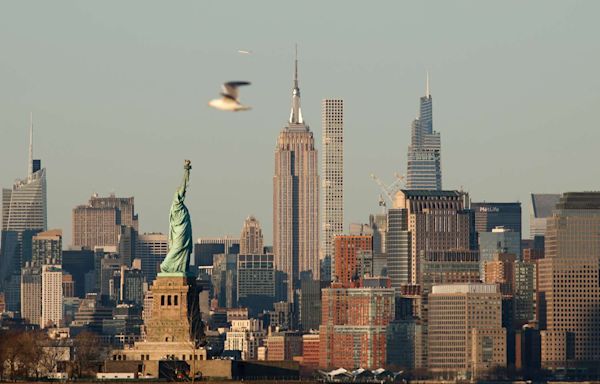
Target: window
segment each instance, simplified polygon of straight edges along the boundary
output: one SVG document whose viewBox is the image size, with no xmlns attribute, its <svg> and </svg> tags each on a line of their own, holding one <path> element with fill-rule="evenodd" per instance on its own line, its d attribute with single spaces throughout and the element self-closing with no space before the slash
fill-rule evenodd
<svg viewBox="0 0 600 384">
<path fill-rule="evenodd" d="M 172 299 L 171 295 L 168 295 L 167 298 L 167 305 L 170 306 L 172 305 Z"/>
<path fill-rule="evenodd" d="M 161 295 L 161 306 L 164 306 L 165 304 L 165 296 L 163 295 Z"/>
<path fill-rule="evenodd" d="M 177 306 L 178 306 L 178 295 L 175 295 L 174 298 L 174 305 Z"/>
</svg>

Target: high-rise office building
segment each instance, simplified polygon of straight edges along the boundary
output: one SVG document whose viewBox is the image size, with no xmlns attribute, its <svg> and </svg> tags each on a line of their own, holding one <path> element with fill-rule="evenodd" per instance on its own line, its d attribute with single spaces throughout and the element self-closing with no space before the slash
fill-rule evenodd
<svg viewBox="0 0 600 384">
<path fill-rule="evenodd" d="M 263 253 L 263 236 L 261 227 L 259 221 L 253 216 L 249 216 L 245 221 L 240 236 L 239 253 L 243 255 L 258 255 Z"/>
<path fill-rule="evenodd" d="M 600 305 L 600 192 L 570 192 L 562 195 L 555 208 L 553 215 L 547 219 L 547 226 L 545 236 L 545 258 L 538 260 L 538 304 L 541 309 L 539 321 L 542 339 L 542 366 L 549 369 L 564 367 L 594 368 L 600 360 L 600 323 L 598 319 L 598 309 Z"/>
<path fill-rule="evenodd" d="M 46 183 L 46 172 L 45 168 L 41 168 L 41 160 L 33 160 L 33 122 L 31 121 L 30 129 L 29 160 L 27 170 L 27 178 L 16 181 L 11 189 L 3 189 L 2 194 L 2 231 L 21 231 L 29 229 L 35 229 L 43 231 L 47 229 L 47 206 Z"/>
<path fill-rule="evenodd" d="M 516 259 L 520 259 L 521 253 L 521 234 L 504 227 L 498 227 L 489 232 L 479 232 L 479 245 L 480 259 L 481 275 L 484 276 L 484 264 L 487 262 L 492 261 L 495 255 L 499 253 L 507 253 L 515 255 Z"/>
<path fill-rule="evenodd" d="M 229 236 L 224 236 L 222 237 L 206 237 L 198 238 L 197 242 L 194 245 L 194 263 L 190 263 L 197 267 L 213 266 L 213 257 L 218 254 L 240 254 L 240 240 L 241 239 Z"/>
<path fill-rule="evenodd" d="M 97 246 L 117 246 L 122 225 L 138 230 L 138 216 L 135 212 L 134 207 L 134 197 L 125 198 L 117 197 L 113 194 L 108 197 L 100 197 L 95 193 L 86 205 L 80 205 L 73 209 L 72 218 L 72 232 L 73 236 L 72 243 L 73 247 L 85 247 L 92 249 Z"/>
<path fill-rule="evenodd" d="M 354 281 L 357 281 L 364 276 L 359 274 L 359 270 L 364 270 L 364 268 L 360 268 L 361 264 L 359 258 L 365 252 L 369 252 L 372 256 L 372 241 L 373 237 L 370 235 L 336 235 L 334 238 L 334 250 L 335 272 L 334 281 L 339 283 L 344 287 L 350 287 Z"/>
<path fill-rule="evenodd" d="M 536 236 L 545 236 L 547 219 L 552 216 L 552 212 L 559 201 L 561 196 L 560 194 L 531 194 L 531 203 L 530 226 L 530 238 L 534 238 Z"/>
<path fill-rule="evenodd" d="M 237 264 L 237 292 L 239 305 L 248 308 L 250 313 L 253 317 L 265 310 L 272 309 L 275 298 L 275 281 L 274 258 L 272 254 L 257 254 L 255 255 L 239 254 Z"/>
<path fill-rule="evenodd" d="M 490 232 L 497 227 L 503 227 L 509 229 L 514 232 L 522 233 L 521 202 L 503 202 L 499 203 L 495 202 L 471 202 L 469 207 L 474 211 L 475 221 L 475 230 L 480 233 L 485 232 Z"/>
<path fill-rule="evenodd" d="M 41 294 L 42 300 L 42 306 L 40 322 L 40 326 L 43 328 L 49 326 L 60 326 L 61 321 L 63 318 L 63 297 L 62 286 L 63 272 L 59 265 L 44 265 L 42 268 L 42 290 Z"/>
<path fill-rule="evenodd" d="M 292 107 L 287 126 L 279 133 L 275 153 L 275 169 L 273 181 L 273 240 L 276 269 L 283 274 L 283 284 L 287 292 L 287 301 L 294 301 L 294 291 L 300 285 L 300 272 L 311 271 L 317 279 L 320 274 L 319 249 L 319 181 L 317 152 L 313 135 L 303 118 L 300 105 L 300 91 L 298 83 L 297 58 L 292 95 Z"/>
<path fill-rule="evenodd" d="M 62 253 L 62 268 L 68 273 L 72 275 L 74 281 L 75 297 L 84 298 L 86 294 L 92 292 L 86 292 L 86 275 L 91 276 L 94 272 L 94 251 L 92 250 L 82 249 L 84 250 L 64 250 Z"/>
<path fill-rule="evenodd" d="M 22 269 L 21 278 L 21 317 L 29 321 L 29 323 L 34 324 L 41 325 L 42 299 L 42 283 L 41 266 L 26 266 Z"/>
<path fill-rule="evenodd" d="M 392 287 L 398 291 L 404 285 L 409 284 L 411 280 L 411 234 L 408 228 L 408 211 L 405 209 L 400 209 L 390 208 L 387 213 L 387 218 L 386 222 L 387 226 L 386 242 L 387 254 L 387 273 L 391 280 Z"/>
<path fill-rule="evenodd" d="M 323 99 L 322 104 L 322 200 L 322 219 L 321 248 L 323 264 L 323 272 L 322 281 L 332 281 L 336 275 L 333 242 L 334 236 L 342 234 L 343 230 L 344 209 L 343 204 L 344 169 L 343 158 L 343 99 Z"/>
<path fill-rule="evenodd" d="M 429 75 L 427 77 L 426 95 L 420 98 L 420 106 L 419 117 L 414 120 L 411 127 L 411 143 L 408 149 L 407 176 L 406 189 L 421 190 L 442 190 L 441 155 L 441 142 L 440 133 L 433 130 L 432 113 L 432 98 L 429 89 Z"/>
<path fill-rule="evenodd" d="M 213 296 L 217 300 L 219 308 L 232 308 L 237 306 L 238 298 L 237 292 L 238 266 L 238 255 L 232 254 L 219 254 L 214 257 L 212 272 Z"/>
<path fill-rule="evenodd" d="M 321 320 L 321 281 L 312 279 L 312 274 L 304 274 L 301 278 L 299 313 L 299 329 L 305 332 L 312 330 L 318 330 Z"/>
<path fill-rule="evenodd" d="M 137 236 L 136 253 L 136 258 L 141 260 L 143 274 L 146 278 L 146 280 L 150 285 L 154 280 L 159 270 L 160 264 L 168 253 L 168 236 L 161 233 L 145 233 Z"/>
<path fill-rule="evenodd" d="M 31 238 L 35 233 L 47 230 L 47 206 L 46 183 L 46 170 L 41 167 L 41 161 L 33 158 L 33 123 L 31 118 L 30 131 L 29 153 L 26 178 L 16 181 L 11 188 L 3 188 L 2 193 L 2 222 L 0 258 L 0 290 L 5 292 L 7 309 L 11 311 L 19 311 L 21 306 L 20 299 L 20 290 L 21 282 L 20 277 L 21 269 L 27 262 L 31 261 Z"/>
<path fill-rule="evenodd" d="M 432 292 L 429 296 L 428 369 L 432 372 L 453 373 L 454 377 L 475 378 L 492 369 L 506 366 L 506 330 L 501 326 L 502 316 L 501 295 L 495 284 L 451 284 L 433 286 Z"/>
<path fill-rule="evenodd" d="M 468 197 L 465 193 L 457 191 L 411 190 L 402 190 L 397 193 L 393 209 L 388 210 L 388 272 L 392 280 L 392 286 L 396 287 L 392 274 L 392 268 L 399 268 L 402 277 L 400 281 L 404 283 L 419 284 L 421 276 L 420 267 L 420 256 L 422 252 L 433 251 L 461 251 L 470 250 L 473 246 L 473 239 L 472 212 L 465 207 Z M 403 231 L 410 232 L 410 242 L 404 242 L 403 247 L 410 246 L 410 258 L 406 261 L 406 249 L 401 249 L 401 259 L 395 261 L 391 250 L 393 245 L 389 242 L 394 230 L 394 223 L 391 216 L 392 212 L 398 212 L 398 220 L 403 221 L 400 225 Z M 410 280 L 406 281 L 407 273 Z M 394 267 L 397 263 L 399 267 Z"/>
<path fill-rule="evenodd" d="M 32 265 L 36 265 L 40 266 L 46 264 L 60 265 L 62 262 L 62 230 L 58 229 L 37 233 L 32 239 L 32 259 L 31 261 Z"/>
</svg>

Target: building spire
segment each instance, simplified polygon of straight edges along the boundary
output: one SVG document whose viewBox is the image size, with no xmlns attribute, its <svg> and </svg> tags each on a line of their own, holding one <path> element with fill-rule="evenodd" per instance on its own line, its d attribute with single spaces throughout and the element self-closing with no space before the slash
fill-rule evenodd
<svg viewBox="0 0 600 384">
<path fill-rule="evenodd" d="M 33 114 L 34 113 L 30 112 L 30 116 L 29 145 L 28 167 L 28 171 L 27 173 L 28 177 L 28 181 L 32 181 L 31 180 L 33 176 Z"/>
<path fill-rule="evenodd" d="M 429 73 L 427 70 L 426 77 L 426 93 L 425 95 L 428 99 L 430 96 L 430 86 Z"/>
<path fill-rule="evenodd" d="M 298 78 L 298 54 L 297 43 L 295 49 L 295 63 L 294 76 L 292 96 L 292 106 L 289 121 L 290 124 L 303 124 L 303 120 L 302 115 L 300 104 L 300 92 Z"/>
</svg>

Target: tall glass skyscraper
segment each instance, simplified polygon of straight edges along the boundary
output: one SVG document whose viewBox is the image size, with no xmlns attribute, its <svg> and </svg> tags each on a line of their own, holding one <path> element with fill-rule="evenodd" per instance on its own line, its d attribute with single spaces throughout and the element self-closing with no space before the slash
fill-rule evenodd
<svg viewBox="0 0 600 384">
<path fill-rule="evenodd" d="M 319 255 L 319 180 L 317 151 L 315 147 L 313 134 L 305 123 L 300 109 L 300 91 L 298 83 L 296 58 L 296 67 L 292 97 L 292 107 L 288 123 L 279 134 L 275 151 L 275 169 L 273 181 L 273 241 L 275 261 L 275 268 L 282 273 L 287 294 L 287 301 L 291 303 L 294 299 L 294 290 L 300 287 L 300 272 L 310 271 L 317 280 L 320 274 Z"/>
<path fill-rule="evenodd" d="M 20 310 L 20 272 L 26 261 L 31 261 L 31 240 L 35 233 L 47 230 L 46 170 L 41 167 L 41 160 L 33 160 L 33 122 L 30 126 L 29 158 L 27 169 L 27 177 L 16 181 L 11 188 L 2 189 L 2 248 L 0 252 L 0 290 L 6 293 L 7 309 L 16 311 Z"/>
<path fill-rule="evenodd" d="M 411 131 L 411 143 L 408 149 L 407 174 L 406 189 L 421 190 L 442 190 L 441 159 L 441 142 L 440 133 L 433 131 L 432 114 L 432 99 L 429 89 L 429 75 L 427 77 L 426 95 L 420 98 L 420 106 L 419 117 L 413 121 Z"/>
</svg>

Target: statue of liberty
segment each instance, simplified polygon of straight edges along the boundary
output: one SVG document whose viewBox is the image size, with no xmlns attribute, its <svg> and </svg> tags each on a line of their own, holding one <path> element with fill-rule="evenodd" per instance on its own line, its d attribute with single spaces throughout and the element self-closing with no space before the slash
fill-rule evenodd
<svg viewBox="0 0 600 384">
<path fill-rule="evenodd" d="M 182 183 L 176 191 L 171 205 L 169 217 L 169 250 L 167 255 L 160 266 L 161 273 L 177 273 L 186 274 L 188 271 L 190 257 L 193 247 L 191 220 L 188 210 L 184 203 L 187 185 L 189 181 L 189 175 L 191 168 L 191 164 L 190 160 L 185 160 L 184 165 L 184 177 Z"/>
</svg>

